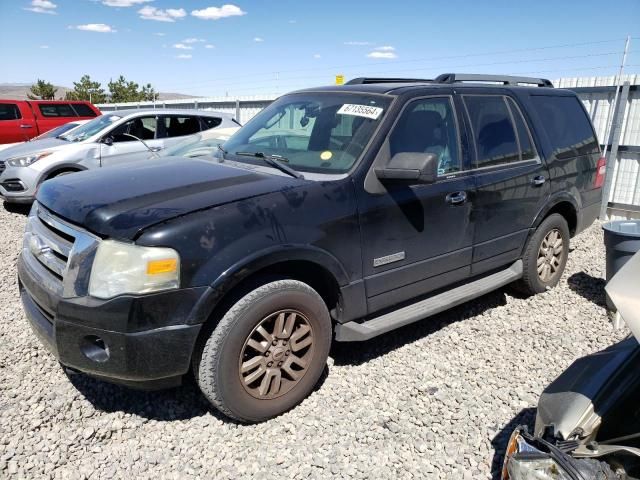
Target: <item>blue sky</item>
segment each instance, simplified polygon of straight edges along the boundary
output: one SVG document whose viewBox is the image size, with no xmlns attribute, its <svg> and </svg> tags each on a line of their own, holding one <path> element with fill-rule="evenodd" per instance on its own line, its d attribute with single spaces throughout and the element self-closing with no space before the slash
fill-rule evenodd
<svg viewBox="0 0 640 480">
<path fill-rule="evenodd" d="M 336 74 L 344 74 L 347 78 L 364 75 L 429 77 L 448 71 L 529 74 L 551 78 L 617 74 L 626 35 L 632 36 L 627 73 L 640 73 L 640 1 L 516 1 L 398 0 L 394 2 L 327 0 L 312 2 L 285 0 L 231 0 L 227 3 L 209 0 L 0 0 L 0 42 L 2 53 L 1 83 L 31 83 L 38 77 L 66 87 L 86 73 L 104 84 L 121 74 L 140 83 L 152 83 L 157 90 L 206 96 L 280 93 L 297 88 L 332 83 Z"/>
</svg>

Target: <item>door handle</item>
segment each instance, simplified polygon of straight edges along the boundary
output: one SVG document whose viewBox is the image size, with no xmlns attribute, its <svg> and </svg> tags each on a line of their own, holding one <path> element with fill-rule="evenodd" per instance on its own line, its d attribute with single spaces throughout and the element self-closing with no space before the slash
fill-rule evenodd
<svg viewBox="0 0 640 480">
<path fill-rule="evenodd" d="M 20 128 L 33 128 L 33 125 L 24 124 L 20 124 Z"/>
<path fill-rule="evenodd" d="M 541 186 L 546 182 L 546 178 L 544 176 L 540 175 L 538 175 L 531 180 L 531 184 L 534 186 Z"/>
<path fill-rule="evenodd" d="M 467 193 L 463 191 L 459 191 L 461 192 L 455 192 L 448 194 L 445 198 L 446 202 L 447 202 L 452 205 L 460 205 L 465 203 L 467 199 Z"/>
</svg>

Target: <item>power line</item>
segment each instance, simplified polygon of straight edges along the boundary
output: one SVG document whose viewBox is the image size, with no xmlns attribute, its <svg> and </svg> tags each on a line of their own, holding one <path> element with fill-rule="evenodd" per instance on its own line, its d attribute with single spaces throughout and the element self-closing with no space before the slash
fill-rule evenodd
<svg viewBox="0 0 640 480">
<path fill-rule="evenodd" d="M 431 72 L 435 71 L 441 73 L 446 70 L 450 70 L 462 68 L 469 68 L 529 63 L 535 63 L 562 60 L 570 60 L 617 55 L 620 52 L 606 52 L 604 53 L 589 54 L 566 56 L 562 56 L 532 59 L 509 60 L 505 61 L 478 63 L 437 66 L 430 66 L 427 68 L 416 68 L 400 70 L 396 69 L 377 70 L 372 72 L 367 72 L 370 75 L 400 74 L 404 72 Z M 264 85 L 279 81 L 276 79 L 262 79 L 242 82 L 233 81 L 234 87 L 239 85 L 241 86 L 259 84 Z M 304 76 L 288 77 L 288 80 L 318 80 L 318 75 L 302 75 Z M 233 88 L 234 91 L 240 91 L 236 88 Z M 210 86 L 215 87 L 215 85 Z"/>
<path fill-rule="evenodd" d="M 424 57 L 407 60 L 393 61 L 394 65 L 414 63 L 419 62 L 466 58 L 494 55 L 501 55 L 565 48 L 590 46 L 616 42 L 624 40 L 627 37 L 616 39 L 553 45 L 488 52 L 444 56 Z M 314 67 L 298 69 L 289 69 L 267 72 L 255 72 L 245 75 L 237 75 L 225 77 L 218 77 L 214 80 L 207 81 L 187 82 L 176 84 L 171 84 L 163 86 L 163 88 L 178 88 L 186 86 L 204 85 L 231 80 L 236 81 L 241 78 L 255 78 L 256 73 L 264 76 L 269 75 L 280 75 L 289 73 L 324 70 L 338 70 L 351 68 L 368 67 L 379 65 L 388 65 L 388 62 L 366 62 L 368 63 Z"/>
</svg>

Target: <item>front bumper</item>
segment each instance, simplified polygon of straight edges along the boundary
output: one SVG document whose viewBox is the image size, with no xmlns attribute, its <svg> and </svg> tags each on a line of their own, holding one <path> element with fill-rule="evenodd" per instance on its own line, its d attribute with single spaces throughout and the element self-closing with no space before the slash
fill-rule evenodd
<svg viewBox="0 0 640 480">
<path fill-rule="evenodd" d="M 29 203 L 34 202 L 39 181 L 40 172 L 28 167 L 11 167 L 7 165 L 0 175 L 0 196 L 4 200 L 11 203 Z"/>
<path fill-rule="evenodd" d="M 127 295 L 104 301 L 88 297 L 62 298 L 50 290 L 29 262 L 24 260 L 24 251 L 18 261 L 18 270 L 20 294 L 26 315 L 36 335 L 64 366 L 105 380 L 141 388 L 156 388 L 179 384 L 182 376 L 189 371 L 192 353 L 201 327 L 198 304 L 208 288 L 182 289 L 140 296 Z"/>
</svg>

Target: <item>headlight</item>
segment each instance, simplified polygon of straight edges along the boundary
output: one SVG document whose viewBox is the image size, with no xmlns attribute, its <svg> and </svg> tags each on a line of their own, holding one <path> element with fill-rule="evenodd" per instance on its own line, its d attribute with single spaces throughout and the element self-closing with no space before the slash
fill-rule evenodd
<svg viewBox="0 0 640 480">
<path fill-rule="evenodd" d="M 155 247 L 145 247 L 108 240 L 101 242 L 96 253 L 91 272 L 89 286 L 89 294 L 94 297 L 105 299 L 111 298 L 124 293 L 142 294 L 162 290 L 179 288 L 180 259 L 178 253 L 174 249 Z"/>
<path fill-rule="evenodd" d="M 24 167 L 28 166 L 41 159 L 52 154 L 54 152 L 42 152 L 29 155 L 11 158 L 6 161 L 10 166 L 17 167 Z"/>
<path fill-rule="evenodd" d="M 516 429 L 512 434 L 507 446 L 506 455 L 501 478 L 504 480 L 571 480 L 571 477 L 557 463 L 550 455 L 529 444 L 520 433 L 520 429 Z"/>
</svg>

